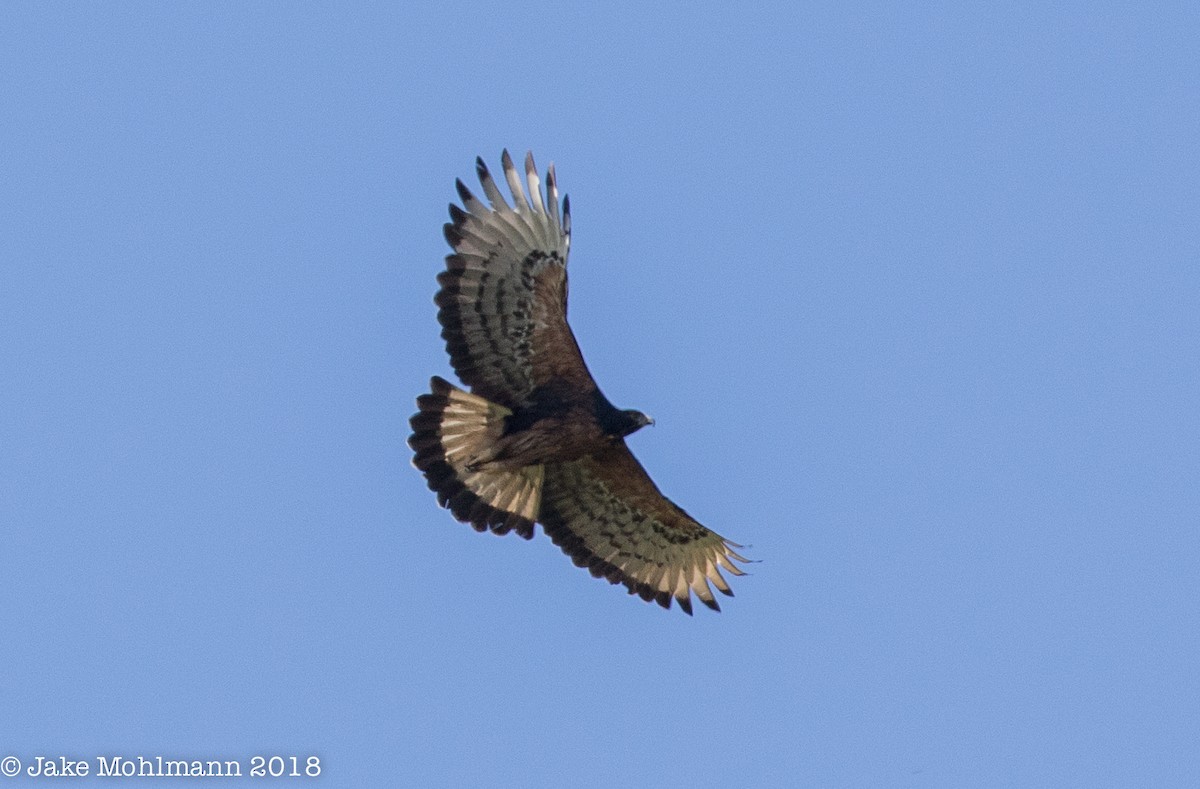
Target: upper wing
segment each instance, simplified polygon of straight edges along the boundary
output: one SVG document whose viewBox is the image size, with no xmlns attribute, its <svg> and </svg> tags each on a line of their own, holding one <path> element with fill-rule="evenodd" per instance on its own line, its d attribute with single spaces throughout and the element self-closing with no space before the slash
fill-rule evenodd
<svg viewBox="0 0 1200 789">
<path fill-rule="evenodd" d="M 622 441 L 604 452 L 568 463 L 548 465 L 545 470 L 542 505 L 539 517 L 547 534 L 578 566 L 587 567 L 594 576 L 625 584 L 630 592 L 669 608 L 673 597 L 684 611 L 691 613 L 691 591 L 713 610 L 720 610 L 708 582 L 727 595 L 733 595 L 720 571 L 722 567 L 734 575 L 744 574 L 733 562 L 748 562 L 732 549 L 740 547 L 701 525 L 663 495 Z"/>
<path fill-rule="evenodd" d="M 555 377 L 577 388 L 595 387 L 566 319 L 567 281 L 566 267 L 570 237 L 569 200 L 564 199 L 560 219 L 557 187 L 553 166 L 548 170 L 545 202 L 531 153 L 524 160 L 528 197 L 507 150 L 501 158 L 505 176 L 514 200 L 510 208 L 481 158 L 476 161 L 477 172 L 490 208 L 473 195 L 459 180 L 455 183 L 464 208 L 450 204 L 451 223 L 444 225 L 445 237 L 455 252 L 446 258 L 447 269 L 437 277 L 442 287 L 435 298 L 451 363 L 461 380 L 475 393 L 513 409 L 528 401 L 533 390 Z"/>
</svg>

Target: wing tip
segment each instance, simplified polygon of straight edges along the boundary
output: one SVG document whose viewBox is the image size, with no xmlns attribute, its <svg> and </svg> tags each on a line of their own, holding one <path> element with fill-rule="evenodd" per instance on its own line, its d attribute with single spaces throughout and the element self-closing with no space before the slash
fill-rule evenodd
<svg viewBox="0 0 1200 789">
<path fill-rule="evenodd" d="M 460 198 L 464 204 L 474 200 L 474 196 L 470 190 L 460 178 L 455 178 L 455 188 Z"/>
</svg>

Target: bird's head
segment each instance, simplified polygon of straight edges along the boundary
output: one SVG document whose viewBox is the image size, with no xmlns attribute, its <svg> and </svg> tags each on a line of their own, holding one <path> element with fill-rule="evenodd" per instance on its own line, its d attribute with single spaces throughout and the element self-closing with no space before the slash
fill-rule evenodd
<svg viewBox="0 0 1200 789">
<path fill-rule="evenodd" d="M 626 409 L 621 412 L 624 417 L 621 433 L 622 436 L 626 436 L 635 432 L 641 428 L 648 425 L 654 425 L 654 420 L 645 414 L 635 409 Z"/>
<path fill-rule="evenodd" d="M 613 406 L 597 388 L 593 393 L 594 403 L 594 414 L 601 428 L 606 435 L 614 439 L 624 438 L 645 426 L 654 424 L 654 420 L 636 409 L 619 409 Z"/>
</svg>

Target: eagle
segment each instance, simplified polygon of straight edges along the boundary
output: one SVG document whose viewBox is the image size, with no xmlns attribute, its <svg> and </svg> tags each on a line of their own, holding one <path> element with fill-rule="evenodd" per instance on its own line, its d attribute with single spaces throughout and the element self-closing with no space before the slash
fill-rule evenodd
<svg viewBox="0 0 1200 789">
<path fill-rule="evenodd" d="M 440 288 L 434 298 L 450 363 L 469 392 L 437 376 L 431 379 L 431 391 L 417 398 L 418 412 L 411 417 L 413 461 L 442 506 L 476 530 L 532 538 L 535 524 L 580 567 L 668 610 L 674 600 L 685 613 L 692 614 L 692 593 L 709 608 L 720 611 L 710 584 L 728 597 L 733 594 L 721 570 L 740 577 L 738 545 L 711 531 L 662 494 L 626 444 L 626 437 L 654 421 L 638 410 L 615 408 L 592 378 L 567 319 L 567 267 L 571 230 L 569 198 L 559 199 L 554 166 L 547 170 L 545 197 L 531 152 L 525 157 L 525 186 L 506 149 L 500 158 L 513 203 L 507 202 L 481 157 L 475 164 L 487 205 L 456 179 L 461 208 L 451 202 L 444 235 L 452 250 L 437 278 Z"/>
</svg>

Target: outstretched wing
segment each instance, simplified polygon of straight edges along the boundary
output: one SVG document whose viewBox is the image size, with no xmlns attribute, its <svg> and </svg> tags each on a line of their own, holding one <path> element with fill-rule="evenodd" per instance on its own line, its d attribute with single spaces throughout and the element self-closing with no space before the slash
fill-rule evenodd
<svg viewBox="0 0 1200 789">
<path fill-rule="evenodd" d="M 437 277 L 442 287 L 435 298 L 451 363 L 460 379 L 476 394 L 513 409 L 527 403 L 535 389 L 553 379 L 583 390 L 595 387 L 566 319 L 567 281 L 566 267 L 570 237 L 569 201 L 564 199 L 560 218 L 557 186 L 553 165 L 547 172 L 545 201 L 531 153 L 526 156 L 525 169 L 528 197 L 507 150 L 501 156 L 505 176 L 514 202 L 510 207 L 481 158 L 476 161 L 477 173 L 489 205 L 485 205 L 460 180 L 455 183 L 464 208 L 450 204 L 451 223 L 444 225 L 445 237 L 455 252 L 446 258 L 447 269 Z"/>
<path fill-rule="evenodd" d="M 579 566 L 588 568 L 593 576 L 624 584 L 631 593 L 669 609 L 672 597 L 686 613 L 692 614 L 691 591 L 711 609 L 720 610 L 708 582 L 728 596 L 733 594 L 719 569 L 723 568 L 734 575 L 745 574 L 733 563 L 748 561 L 733 550 L 740 547 L 701 525 L 662 494 L 623 441 L 600 453 L 572 462 L 546 466 L 540 520 L 548 536 Z"/>
</svg>

